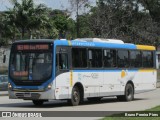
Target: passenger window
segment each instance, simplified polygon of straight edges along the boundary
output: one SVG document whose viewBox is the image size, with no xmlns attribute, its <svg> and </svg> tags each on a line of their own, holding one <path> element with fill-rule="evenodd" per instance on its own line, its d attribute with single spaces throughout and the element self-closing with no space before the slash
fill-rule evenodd
<svg viewBox="0 0 160 120">
<path fill-rule="evenodd" d="M 117 57 L 117 61 L 118 67 L 123 68 L 129 67 L 129 62 L 128 55 L 128 51 L 126 50 L 118 50 Z"/>
<path fill-rule="evenodd" d="M 141 52 L 139 51 L 130 51 L 130 67 L 131 67 L 135 68 L 142 67 L 142 59 Z"/>
<path fill-rule="evenodd" d="M 148 68 L 152 68 L 153 66 L 153 53 L 150 51 L 144 51 L 143 50 L 142 55 L 143 59 L 142 57 L 143 63 L 143 67 Z"/>
<path fill-rule="evenodd" d="M 109 67 L 116 67 L 116 50 L 104 50 L 103 53 L 103 63 L 104 67 L 108 68 Z"/>
<path fill-rule="evenodd" d="M 87 66 L 87 53 L 86 48 L 73 48 L 72 51 L 72 64 L 73 68 L 86 68 Z"/>
<path fill-rule="evenodd" d="M 89 49 L 88 52 L 88 56 L 89 60 L 88 61 L 89 67 L 94 68 L 101 68 L 102 66 L 102 50 L 100 49 Z"/>
</svg>

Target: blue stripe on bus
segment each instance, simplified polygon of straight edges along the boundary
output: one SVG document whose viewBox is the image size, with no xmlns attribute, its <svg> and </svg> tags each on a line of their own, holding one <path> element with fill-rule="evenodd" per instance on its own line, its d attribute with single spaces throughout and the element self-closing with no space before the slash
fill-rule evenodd
<svg viewBox="0 0 160 120">
<path fill-rule="evenodd" d="M 55 40 L 54 43 L 56 45 L 64 45 L 68 46 L 68 44 L 69 46 L 68 41 L 64 40 Z"/>
<path fill-rule="evenodd" d="M 114 69 L 116 70 L 73 70 L 73 72 L 122 72 L 120 71 L 124 70 L 126 69 L 120 69 L 118 70 Z M 129 72 L 137 72 L 138 70 L 139 69 L 135 69 L 131 70 L 127 70 Z"/>
<path fill-rule="evenodd" d="M 94 47 L 109 48 L 115 48 L 130 49 L 137 49 L 136 45 L 132 44 L 122 44 L 112 43 L 108 43 L 94 42 L 90 42 L 76 41 L 71 41 L 71 46 L 83 46 L 88 47 L 86 46 L 90 47 Z M 69 41 L 63 40 L 57 40 L 53 43 L 56 45 L 63 45 L 70 46 L 68 42 Z"/>
</svg>

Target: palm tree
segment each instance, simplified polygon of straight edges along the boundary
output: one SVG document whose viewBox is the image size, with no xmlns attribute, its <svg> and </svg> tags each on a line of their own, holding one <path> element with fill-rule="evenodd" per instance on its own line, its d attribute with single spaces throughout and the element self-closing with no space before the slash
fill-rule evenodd
<svg viewBox="0 0 160 120">
<path fill-rule="evenodd" d="M 33 0 L 22 0 L 22 2 L 20 2 L 17 0 L 11 0 L 11 1 L 14 6 L 12 10 L 10 11 L 13 11 L 15 18 L 14 16 L 14 21 L 17 28 L 21 31 L 21 36 L 23 40 L 24 36 L 24 35 L 27 30 L 30 34 L 31 36 L 32 30 L 39 29 L 41 27 L 43 27 L 43 25 L 48 23 L 48 14 L 47 7 L 41 4 L 37 6 L 34 4 Z"/>
<path fill-rule="evenodd" d="M 1 40 L 2 38 L 4 43 L 5 41 L 5 43 L 10 39 L 15 40 L 15 33 L 18 32 L 15 25 L 14 21 L 14 17 L 13 12 L 9 11 L 4 11 L 6 12 L 2 12 L 0 16 L 0 21 L 1 19 L 0 24 L 0 26 L 1 30 L 0 28 Z"/>
</svg>

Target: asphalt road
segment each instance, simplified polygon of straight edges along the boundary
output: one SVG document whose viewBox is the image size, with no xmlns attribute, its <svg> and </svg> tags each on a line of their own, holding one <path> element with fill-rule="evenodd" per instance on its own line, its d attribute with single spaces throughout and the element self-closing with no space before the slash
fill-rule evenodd
<svg viewBox="0 0 160 120">
<path fill-rule="evenodd" d="M 130 102 L 120 102 L 114 97 L 103 98 L 100 102 L 92 103 L 91 103 L 86 100 L 85 100 L 83 104 L 78 106 L 69 106 L 66 101 L 52 101 L 46 102 L 43 106 L 39 107 L 34 106 L 31 101 L 17 100 L 13 99 L 9 99 L 8 96 L 1 96 L 0 99 L 0 111 L 114 111 L 112 112 L 121 111 L 138 111 L 147 109 L 160 105 L 160 88 L 157 89 L 149 92 L 138 94 L 135 95 L 135 100 Z M 0 118 L 0 119 L 4 119 L 7 120 L 4 118 Z M 91 118 L 86 118 L 89 119 L 93 119 Z M 72 119 L 74 119 L 73 117 Z M 81 117 L 80 119 L 82 119 Z M 41 120 L 40 118 L 39 120 Z"/>
</svg>

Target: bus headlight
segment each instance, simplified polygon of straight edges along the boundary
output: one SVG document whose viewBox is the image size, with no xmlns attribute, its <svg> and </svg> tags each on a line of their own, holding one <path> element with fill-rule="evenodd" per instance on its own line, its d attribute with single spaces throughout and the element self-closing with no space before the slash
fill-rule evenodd
<svg viewBox="0 0 160 120">
<path fill-rule="evenodd" d="M 52 88 L 52 84 L 49 84 L 47 88 L 50 89 Z"/>
<path fill-rule="evenodd" d="M 8 89 L 12 89 L 12 86 L 9 82 L 8 85 Z"/>
</svg>

